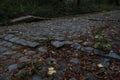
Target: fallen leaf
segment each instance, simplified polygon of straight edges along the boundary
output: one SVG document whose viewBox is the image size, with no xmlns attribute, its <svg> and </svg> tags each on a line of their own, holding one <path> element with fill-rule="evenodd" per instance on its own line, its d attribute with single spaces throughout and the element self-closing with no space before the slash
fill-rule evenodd
<svg viewBox="0 0 120 80">
<path fill-rule="evenodd" d="M 51 68 L 48 68 L 48 75 L 52 75 L 56 73 L 56 69 L 55 71 L 53 67 L 49 67 Z"/>
<path fill-rule="evenodd" d="M 101 64 L 96 65 L 100 68 L 105 67 L 103 66 L 105 65 Z"/>
</svg>

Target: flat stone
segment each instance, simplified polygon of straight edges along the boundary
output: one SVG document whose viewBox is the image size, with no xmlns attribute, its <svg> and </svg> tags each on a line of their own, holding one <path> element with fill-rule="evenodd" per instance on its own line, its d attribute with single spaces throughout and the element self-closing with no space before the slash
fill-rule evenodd
<svg viewBox="0 0 120 80">
<path fill-rule="evenodd" d="M 44 80 L 40 77 L 42 76 L 37 75 L 33 75 L 32 78 L 32 80 Z"/>
<path fill-rule="evenodd" d="M 39 50 L 38 51 L 42 53 L 47 53 L 48 52 L 46 47 L 41 47 L 37 49 Z"/>
<path fill-rule="evenodd" d="M 26 53 L 24 54 L 28 55 L 32 55 L 36 53 L 37 52 L 31 50 Z"/>
<path fill-rule="evenodd" d="M 49 66 L 47 65 L 42 65 L 41 68 L 41 72 L 45 72 L 48 71 Z"/>
<path fill-rule="evenodd" d="M 78 43 L 74 43 L 70 46 L 73 48 L 77 50 L 80 50 L 82 46 Z"/>
<path fill-rule="evenodd" d="M 67 67 L 67 63 L 64 61 L 62 61 L 58 63 L 60 67 L 61 70 L 62 68 L 62 70 L 66 68 Z"/>
<path fill-rule="evenodd" d="M 100 62 L 104 65 L 104 67 L 108 68 L 110 64 L 110 59 L 104 59 Z"/>
<path fill-rule="evenodd" d="M 0 59 L 3 60 L 7 59 L 8 58 L 4 55 L 0 54 Z"/>
<path fill-rule="evenodd" d="M 2 64 L 2 65 L 7 66 L 8 66 L 15 63 L 14 62 L 14 61 L 10 59 L 6 59 L 8 60 L 4 60 Z"/>
<path fill-rule="evenodd" d="M 27 45 L 27 41 L 24 39 L 20 39 L 15 42 L 15 43 L 26 46 Z"/>
<path fill-rule="evenodd" d="M 73 77 L 68 80 L 78 80 L 74 77 Z"/>
<path fill-rule="evenodd" d="M 6 35 L 7 34 L 2 34 L 1 36 L 0 34 L 0 39 L 3 39 Z"/>
<path fill-rule="evenodd" d="M 11 51 L 7 51 L 2 54 L 6 55 L 11 55 L 15 52 Z"/>
<path fill-rule="evenodd" d="M 120 56 L 116 53 L 111 51 L 106 57 L 114 58 L 115 59 L 119 59 L 120 61 Z"/>
<path fill-rule="evenodd" d="M 72 66 L 72 71 L 76 73 L 80 73 L 81 70 L 80 65 L 74 65 L 76 66 Z"/>
<path fill-rule="evenodd" d="M 0 46 L 0 52 L 4 52 L 8 50 L 7 48 Z"/>
<path fill-rule="evenodd" d="M 86 80 L 96 80 L 93 74 L 91 73 L 87 73 L 86 78 Z"/>
<path fill-rule="evenodd" d="M 3 42 L 0 42 L 1 47 L 2 46 L 8 42 L 6 41 L 1 41 Z"/>
<path fill-rule="evenodd" d="M 56 62 L 56 59 L 52 58 L 47 58 L 45 61 L 49 64 L 56 64 L 57 60 Z"/>
<path fill-rule="evenodd" d="M 64 77 L 65 73 L 64 71 L 57 71 L 55 75 L 54 76 L 55 79 L 60 80 L 61 80 L 62 77 Z"/>
<path fill-rule="evenodd" d="M 20 57 L 25 56 L 21 53 L 16 53 L 10 57 L 12 58 L 10 59 L 18 59 Z"/>
<path fill-rule="evenodd" d="M 76 64 L 80 63 L 80 60 L 76 58 L 73 58 L 69 61 L 72 63 Z"/>
<path fill-rule="evenodd" d="M 64 46 L 64 42 L 58 41 L 55 41 L 51 42 L 51 45 L 55 47 L 55 48 L 59 48 L 63 46 Z"/>
<path fill-rule="evenodd" d="M 93 46 L 94 44 L 94 42 L 87 41 L 82 44 L 85 46 Z"/>
<path fill-rule="evenodd" d="M 82 43 L 84 41 L 82 40 L 73 40 L 74 43 Z"/>
<path fill-rule="evenodd" d="M 104 56 L 105 54 L 105 52 L 97 49 L 94 49 L 94 53 L 95 55 Z"/>
<path fill-rule="evenodd" d="M 33 48 L 34 48 L 40 45 L 38 44 L 40 43 L 34 42 L 32 42 L 26 46 Z"/>
<path fill-rule="evenodd" d="M 3 72 L 5 73 L 0 74 L 0 80 L 10 80 L 10 76 L 11 77 L 9 73 L 7 72 Z"/>
<path fill-rule="evenodd" d="M 18 37 L 14 37 L 10 39 L 8 40 L 15 43 L 18 39 L 19 41 L 19 38 Z"/>
<path fill-rule="evenodd" d="M 64 41 L 66 39 L 63 37 L 55 37 L 55 40 L 60 41 Z"/>
<path fill-rule="evenodd" d="M 8 67 L 8 71 L 10 71 L 10 72 L 18 68 L 18 64 L 13 64 L 9 66 Z"/>
<path fill-rule="evenodd" d="M 14 45 L 10 48 L 13 50 L 20 49 L 21 47 L 22 46 Z"/>
<path fill-rule="evenodd" d="M 82 47 L 81 50 L 82 51 L 90 53 L 93 52 L 94 48 L 90 47 Z"/>
<path fill-rule="evenodd" d="M 6 40 L 8 40 L 14 37 L 15 36 L 11 34 L 7 34 L 4 38 Z"/>
<path fill-rule="evenodd" d="M 6 47 L 11 47 L 13 44 L 10 42 L 8 42 L 3 45 Z"/>
<path fill-rule="evenodd" d="M 2 69 L 4 68 L 0 67 L 0 71 L 4 70 Z"/>
<path fill-rule="evenodd" d="M 30 58 L 29 60 L 27 56 L 22 56 L 24 57 L 19 58 L 19 62 L 26 62 L 30 61 Z"/>
<path fill-rule="evenodd" d="M 43 53 L 41 53 L 33 55 L 34 60 L 35 59 L 41 57 L 42 54 L 43 56 Z"/>
<path fill-rule="evenodd" d="M 18 23 L 25 22 L 23 23 L 28 22 L 39 20 L 39 21 L 44 20 L 48 20 L 48 18 L 38 17 L 30 15 L 26 15 L 28 16 L 22 16 L 11 20 L 10 23 Z"/>
<path fill-rule="evenodd" d="M 65 46 L 66 45 L 70 45 L 74 43 L 71 41 L 64 41 Z"/>
</svg>

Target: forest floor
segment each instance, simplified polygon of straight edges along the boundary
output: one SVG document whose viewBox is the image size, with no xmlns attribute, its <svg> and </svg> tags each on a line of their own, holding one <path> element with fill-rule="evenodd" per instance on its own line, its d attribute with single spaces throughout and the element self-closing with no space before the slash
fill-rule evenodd
<svg viewBox="0 0 120 80">
<path fill-rule="evenodd" d="M 72 17 L 68 17 L 56 18 L 39 22 L 25 23 L 8 26 L 1 26 L 0 29 L 0 80 L 120 80 L 120 25 L 120 11 L 118 10 L 116 11 L 104 12 L 100 13 L 90 14 L 85 14 L 77 16 Z"/>
</svg>

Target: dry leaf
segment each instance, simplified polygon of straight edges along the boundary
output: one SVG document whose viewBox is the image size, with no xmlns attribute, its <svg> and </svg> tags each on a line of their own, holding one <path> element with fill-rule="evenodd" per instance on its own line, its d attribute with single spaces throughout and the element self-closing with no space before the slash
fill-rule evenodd
<svg viewBox="0 0 120 80">
<path fill-rule="evenodd" d="M 100 68 L 105 67 L 103 66 L 105 65 L 101 64 L 96 65 Z"/>
<path fill-rule="evenodd" d="M 55 71 L 53 67 L 49 67 L 51 68 L 48 68 L 48 75 L 52 75 L 56 73 L 56 69 Z"/>
</svg>

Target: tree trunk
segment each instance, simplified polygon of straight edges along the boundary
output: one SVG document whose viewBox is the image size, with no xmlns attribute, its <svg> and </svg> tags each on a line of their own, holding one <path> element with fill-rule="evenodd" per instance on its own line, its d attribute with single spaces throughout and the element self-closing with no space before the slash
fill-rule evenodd
<svg viewBox="0 0 120 80">
<path fill-rule="evenodd" d="M 119 0 L 115 0 L 115 3 L 118 7 L 119 5 Z"/>
<path fill-rule="evenodd" d="M 110 5 L 111 4 L 114 4 L 118 6 L 119 6 L 119 0 L 109 0 Z"/>
<path fill-rule="evenodd" d="M 79 8 L 81 0 L 77 0 L 77 5 Z"/>
</svg>

